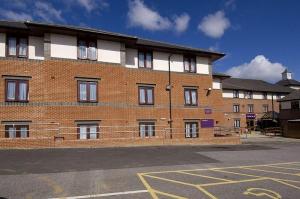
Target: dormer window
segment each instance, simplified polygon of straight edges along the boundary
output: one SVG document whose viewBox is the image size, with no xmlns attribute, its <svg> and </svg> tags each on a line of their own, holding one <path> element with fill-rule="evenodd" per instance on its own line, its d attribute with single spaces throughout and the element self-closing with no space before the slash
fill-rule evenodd
<svg viewBox="0 0 300 199">
<path fill-rule="evenodd" d="M 97 60 L 97 48 L 96 41 L 79 40 L 78 43 L 78 59 L 96 60 Z"/>
<path fill-rule="evenodd" d="M 138 66 L 139 68 L 143 68 L 152 69 L 153 65 L 153 56 L 151 51 L 139 51 L 138 54 Z"/>
<path fill-rule="evenodd" d="M 192 73 L 196 73 L 196 57 L 194 56 L 184 56 L 184 71 L 187 72 Z"/>
<path fill-rule="evenodd" d="M 28 56 L 28 38 L 26 37 L 8 36 L 7 39 L 7 54 L 8 56 L 21 57 L 23 58 Z"/>
<path fill-rule="evenodd" d="M 253 97 L 253 92 L 251 91 L 246 91 L 245 94 L 245 98 L 248 99 L 252 99 Z"/>
</svg>

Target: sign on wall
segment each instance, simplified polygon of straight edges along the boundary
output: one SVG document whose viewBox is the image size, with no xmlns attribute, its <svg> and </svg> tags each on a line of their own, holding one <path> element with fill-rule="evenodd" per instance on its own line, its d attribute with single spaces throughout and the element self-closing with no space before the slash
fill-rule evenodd
<svg viewBox="0 0 300 199">
<path fill-rule="evenodd" d="M 208 108 L 205 108 L 204 110 L 205 114 L 212 114 L 212 109 Z"/>
<path fill-rule="evenodd" d="M 246 116 L 247 119 L 255 119 L 256 118 L 256 114 L 252 113 L 247 113 Z"/>
<path fill-rule="evenodd" d="M 214 126 L 214 120 L 212 119 L 202 119 L 201 122 L 201 128 L 213 128 Z"/>
</svg>

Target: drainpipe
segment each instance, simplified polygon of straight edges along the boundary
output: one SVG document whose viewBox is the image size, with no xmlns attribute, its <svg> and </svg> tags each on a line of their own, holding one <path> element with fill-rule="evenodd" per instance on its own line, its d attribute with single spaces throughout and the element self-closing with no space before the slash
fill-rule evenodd
<svg viewBox="0 0 300 199">
<path fill-rule="evenodd" d="M 171 140 L 173 136 L 172 133 L 172 121 L 173 123 L 172 118 L 172 99 L 171 101 L 172 94 L 171 89 L 172 91 L 171 78 L 171 60 L 170 60 L 172 56 L 172 54 L 170 54 L 168 58 L 168 84 L 167 89 L 169 92 L 169 119 L 168 123 L 169 121 L 170 135 Z"/>
<path fill-rule="evenodd" d="M 274 116 L 275 118 L 274 113 L 274 105 L 273 92 L 272 95 L 272 119 L 274 123 Z"/>
</svg>

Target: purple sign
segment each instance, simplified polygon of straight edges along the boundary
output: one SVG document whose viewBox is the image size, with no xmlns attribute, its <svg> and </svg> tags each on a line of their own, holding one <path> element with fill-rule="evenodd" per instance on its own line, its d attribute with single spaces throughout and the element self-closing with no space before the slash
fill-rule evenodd
<svg viewBox="0 0 300 199">
<path fill-rule="evenodd" d="M 247 115 L 246 113 L 246 118 L 249 119 L 255 119 L 256 118 L 256 114 L 252 113 L 248 113 Z"/>
<path fill-rule="evenodd" d="M 206 113 L 204 114 L 212 114 L 212 109 L 208 108 L 205 108 L 204 112 Z"/>
<path fill-rule="evenodd" d="M 214 126 L 214 120 L 212 119 L 202 119 L 201 122 L 201 128 L 213 128 Z"/>
</svg>

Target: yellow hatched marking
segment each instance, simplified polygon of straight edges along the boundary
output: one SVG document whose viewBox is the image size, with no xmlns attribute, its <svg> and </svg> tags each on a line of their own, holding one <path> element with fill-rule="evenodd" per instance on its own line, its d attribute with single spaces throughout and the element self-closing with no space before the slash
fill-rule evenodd
<svg viewBox="0 0 300 199">
<path fill-rule="evenodd" d="M 286 185 L 300 190 L 300 187 L 296 186 L 297 185 L 290 184 L 281 180 L 272 179 L 275 181 Z"/>
<path fill-rule="evenodd" d="M 261 169 L 249 168 L 241 168 L 244 169 L 251 170 L 264 172 L 271 173 L 283 174 L 286 175 L 299 176 L 298 174 L 289 173 L 276 171 L 270 171 Z"/>
<path fill-rule="evenodd" d="M 212 199 L 219 199 L 213 195 L 202 187 L 200 186 L 196 186 L 197 188 L 198 189 Z"/>
<path fill-rule="evenodd" d="M 264 167 L 277 168 L 282 169 L 291 170 L 300 171 L 300 169 L 296 168 L 286 167 L 277 166 L 273 166 L 269 165 L 270 166 L 266 166 Z"/>
<path fill-rule="evenodd" d="M 187 198 L 180 196 L 168 193 L 160 191 L 154 189 L 154 192 L 158 194 L 166 196 L 177 199 L 187 199 Z"/>
<path fill-rule="evenodd" d="M 190 173 L 182 171 L 180 171 L 176 173 L 180 173 L 188 175 L 196 176 L 212 179 L 219 180 L 229 182 L 230 182 L 233 180 L 229 180 L 221 178 L 214 177 L 205 175 L 199 174 Z"/>
<path fill-rule="evenodd" d="M 229 182 L 225 182 L 211 183 L 203 184 L 199 184 L 199 186 L 204 187 L 214 186 L 221 185 L 233 184 L 247 182 L 259 181 L 264 180 L 268 180 L 269 178 L 262 177 L 262 178 L 249 179 L 245 180 L 241 180 Z"/>
<path fill-rule="evenodd" d="M 156 179 L 164 181 L 166 181 L 170 182 L 184 185 L 189 186 L 196 187 L 196 185 L 194 184 L 184 182 L 180 181 L 173 180 L 165 178 L 154 176 L 149 175 L 147 174 L 142 175 L 145 176 Z"/>
<path fill-rule="evenodd" d="M 146 187 L 153 199 L 158 199 L 158 198 L 154 191 L 144 178 L 142 175 L 143 174 L 138 173 L 138 176 L 145 187 Z"/>
<path fill-rule="evenodd" d="M 234 174 L 244 176 L 258 178 L 264 177 L 265 176 L 260 176 L 249 174 L 240 173 L 236 172 L 229 171 L 218 169 L 211 169 L 212 171 L 226 173 Z"/>
</svg>

